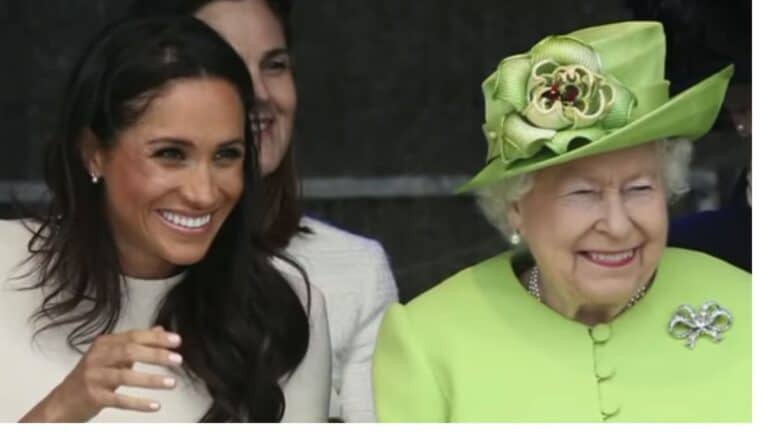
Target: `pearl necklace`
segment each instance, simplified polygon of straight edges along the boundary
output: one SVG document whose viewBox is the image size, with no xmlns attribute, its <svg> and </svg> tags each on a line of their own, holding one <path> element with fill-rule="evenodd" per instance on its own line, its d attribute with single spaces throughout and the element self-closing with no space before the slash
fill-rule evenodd
<svg viewBox="0 0 768 432">
<path fill-rule="evenodd" d="M 531 271 L 526 289 L 538 302 L 542 303 L 541 292 L 539 284 L 539 270 L 538 266 L 534 266 Z M 628 302 L 622 310 L 622 312 L 625 311 L 636 304 L 647 292 L 647 285 L 642 285 L 632 296 Z"/>
</svg>

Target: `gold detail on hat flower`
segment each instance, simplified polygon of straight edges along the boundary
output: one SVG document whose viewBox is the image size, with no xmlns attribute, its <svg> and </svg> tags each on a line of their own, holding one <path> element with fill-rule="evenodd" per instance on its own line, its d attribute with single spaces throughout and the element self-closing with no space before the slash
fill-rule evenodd
<svg viewBox="0 0 768 432">
<path fill-rule="evenodd" d="M 486 107 L 486 122 L 483 127 L 489 146 L 488 160 L 499 156 L 505 164 L 531 157 L 545 146 L 557 154 L 565 153 L 575 140 L 593 141 L 602 137 L 611 130 L 626 125 L 629 121 L 631 110 L 636 100 L 632 92 L 611 76 L 603 74 L 599 56 L 591 47 L 575 39 L 565 36 L 552 36 L 541 41 L 526 54 L 509 57 L 501 61 L 497 69 L 483 84 Z"/>
</svg>

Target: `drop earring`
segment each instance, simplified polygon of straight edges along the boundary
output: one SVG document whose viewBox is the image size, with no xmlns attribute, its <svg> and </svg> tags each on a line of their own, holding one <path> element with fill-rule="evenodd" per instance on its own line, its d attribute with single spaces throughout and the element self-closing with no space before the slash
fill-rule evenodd
<svg viewBox="0 0 768 432">
<path fill-rule="evenodd" d="M 509 240 L 512 245 L 515 246 L 519 245 L 521 241 L 521 237 L 518 232 L 517 230 L 513 230 L 513 233 L 509 236 Z"/>
<path fill-rule="evenodd" d="M 99 182 L 99 178 L 96 174 L 92 173 L 91 174 L 91 180 L 92 184 L 97 184 Z"/>
</svg>

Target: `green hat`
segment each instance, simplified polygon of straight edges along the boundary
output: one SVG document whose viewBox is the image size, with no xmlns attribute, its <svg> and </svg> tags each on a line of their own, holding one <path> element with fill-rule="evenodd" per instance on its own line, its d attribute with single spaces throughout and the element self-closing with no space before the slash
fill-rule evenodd
<svg viewBox="0 0 768 432">
<path fill-rule="evenodd" d="M 527 53 L 505 58 L 482 85 L 485 102 L 485 121 L 483 129 L 488 145 L 487 164 L 477 175 L 457 190 L 464 192 L 516 175 L 567 162 L 579 158 L 629 147 L 667 137 L 683 137 L 694 140 L 708 132 L 717 117 L 734 66 L 730 66 L 669 99 L 669 82 L 664 79 L 665 37 L 662 25 L 656 22 L 622 22 L 579 30 L 564 36 L 549 36 L 538 43 Z"/>
</svg>

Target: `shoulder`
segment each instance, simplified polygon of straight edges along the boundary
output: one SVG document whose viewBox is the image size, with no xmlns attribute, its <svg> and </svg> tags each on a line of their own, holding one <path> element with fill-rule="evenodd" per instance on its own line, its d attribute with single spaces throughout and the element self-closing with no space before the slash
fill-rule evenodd
<svg viewBox="0 0 768 432">
<path fill-rule="evenodd" d="M 31 237 L 31 230 L 24 224 L 32 226 L 29 221 L 17 219 L 11 220 L 0 220 L 0 237 L 3 241 L 0 244 L 0 250 L 5 251 L 11 249 L 16 249 L 20 245 L 25 245 Z"/>
<path fill-rule="evenodd" d="M 382 248 L 379 243 L 375 240 L 358 235 L 347 231 L 323 221 L 313 218 L 304 216 L 301 221 L 301 225 L 310 229 L 312 233 L 299 233 L 292 239 L 287 249 L 289 252 L 298 254 L 305 253 L 344 253 L 351 256 L 361 252 L 380 252 Z"/>
<path fill-rule="evenodd" d="M 15 266 L 19 264 L 29 256 L 28 247 L 29 241 L 32 237 L 31 229 L 35 228 L 29 221 L 17 220 L 0 220 L 0 275 L 5 276 Z"/>
<path fill-rule="evenodd" d="M 685 304 L 702 304 L 707 301 L 716 301 L 741 316 L 751 316 L 751 274 L 744 271 L 724 261 L 701 252 L 676 248 L 667 248 L 661 259 L 657 276 L 659 284 L 663 286 L 664 296 L 672 305 Z"/>
<path fill-rule="evenodd" d="M 488 296 L 495 296 L 494 291 L 501 286 L 507 292 L 508 285 L 515 283 L 515 279 L 510 277 L 511 271 L 509 266 L 510 252 L 504 252 L 460 271 L 411 300 L 404 308 L 412 318 L 423 317 L 428 318 L 438 316 L 443 316 L 454 312 L 464 314 L 477 312 L 487 305 Z"/>
<path fill-rule="evenodd" d="M 684 271 L 685 277 L 697 280 L 714 282 L 721 281 L 727 281 L 743 288 L 747 288 L 751 286 L 751 274 L 720 259 L 702 252 L 692 250 L 673 247 L 668 247 L 665 251 L 661 260 L 660 267 L 682 275 Z"/>
<path fill-rule="evenodd" d="M 353 234 L 318 220 L 306 217 L 302 219 L 302 224 L 312 230 L 312 233 L 295 235 L 286 249 L 286 254 L 302 267 L 307 273 L 311 282 L 324 291 L 326 295 L 351 295 L 357 298 L 361 295 L 377 297 L 379 291 L 385 291 L 388 298 L 397 291 L 388 258 L 382 247 L 377 241 Z M 280 260 L 276 260 L 276 264 L 284 271 L 296 273 L 295 269 Z"/>
</svg>

